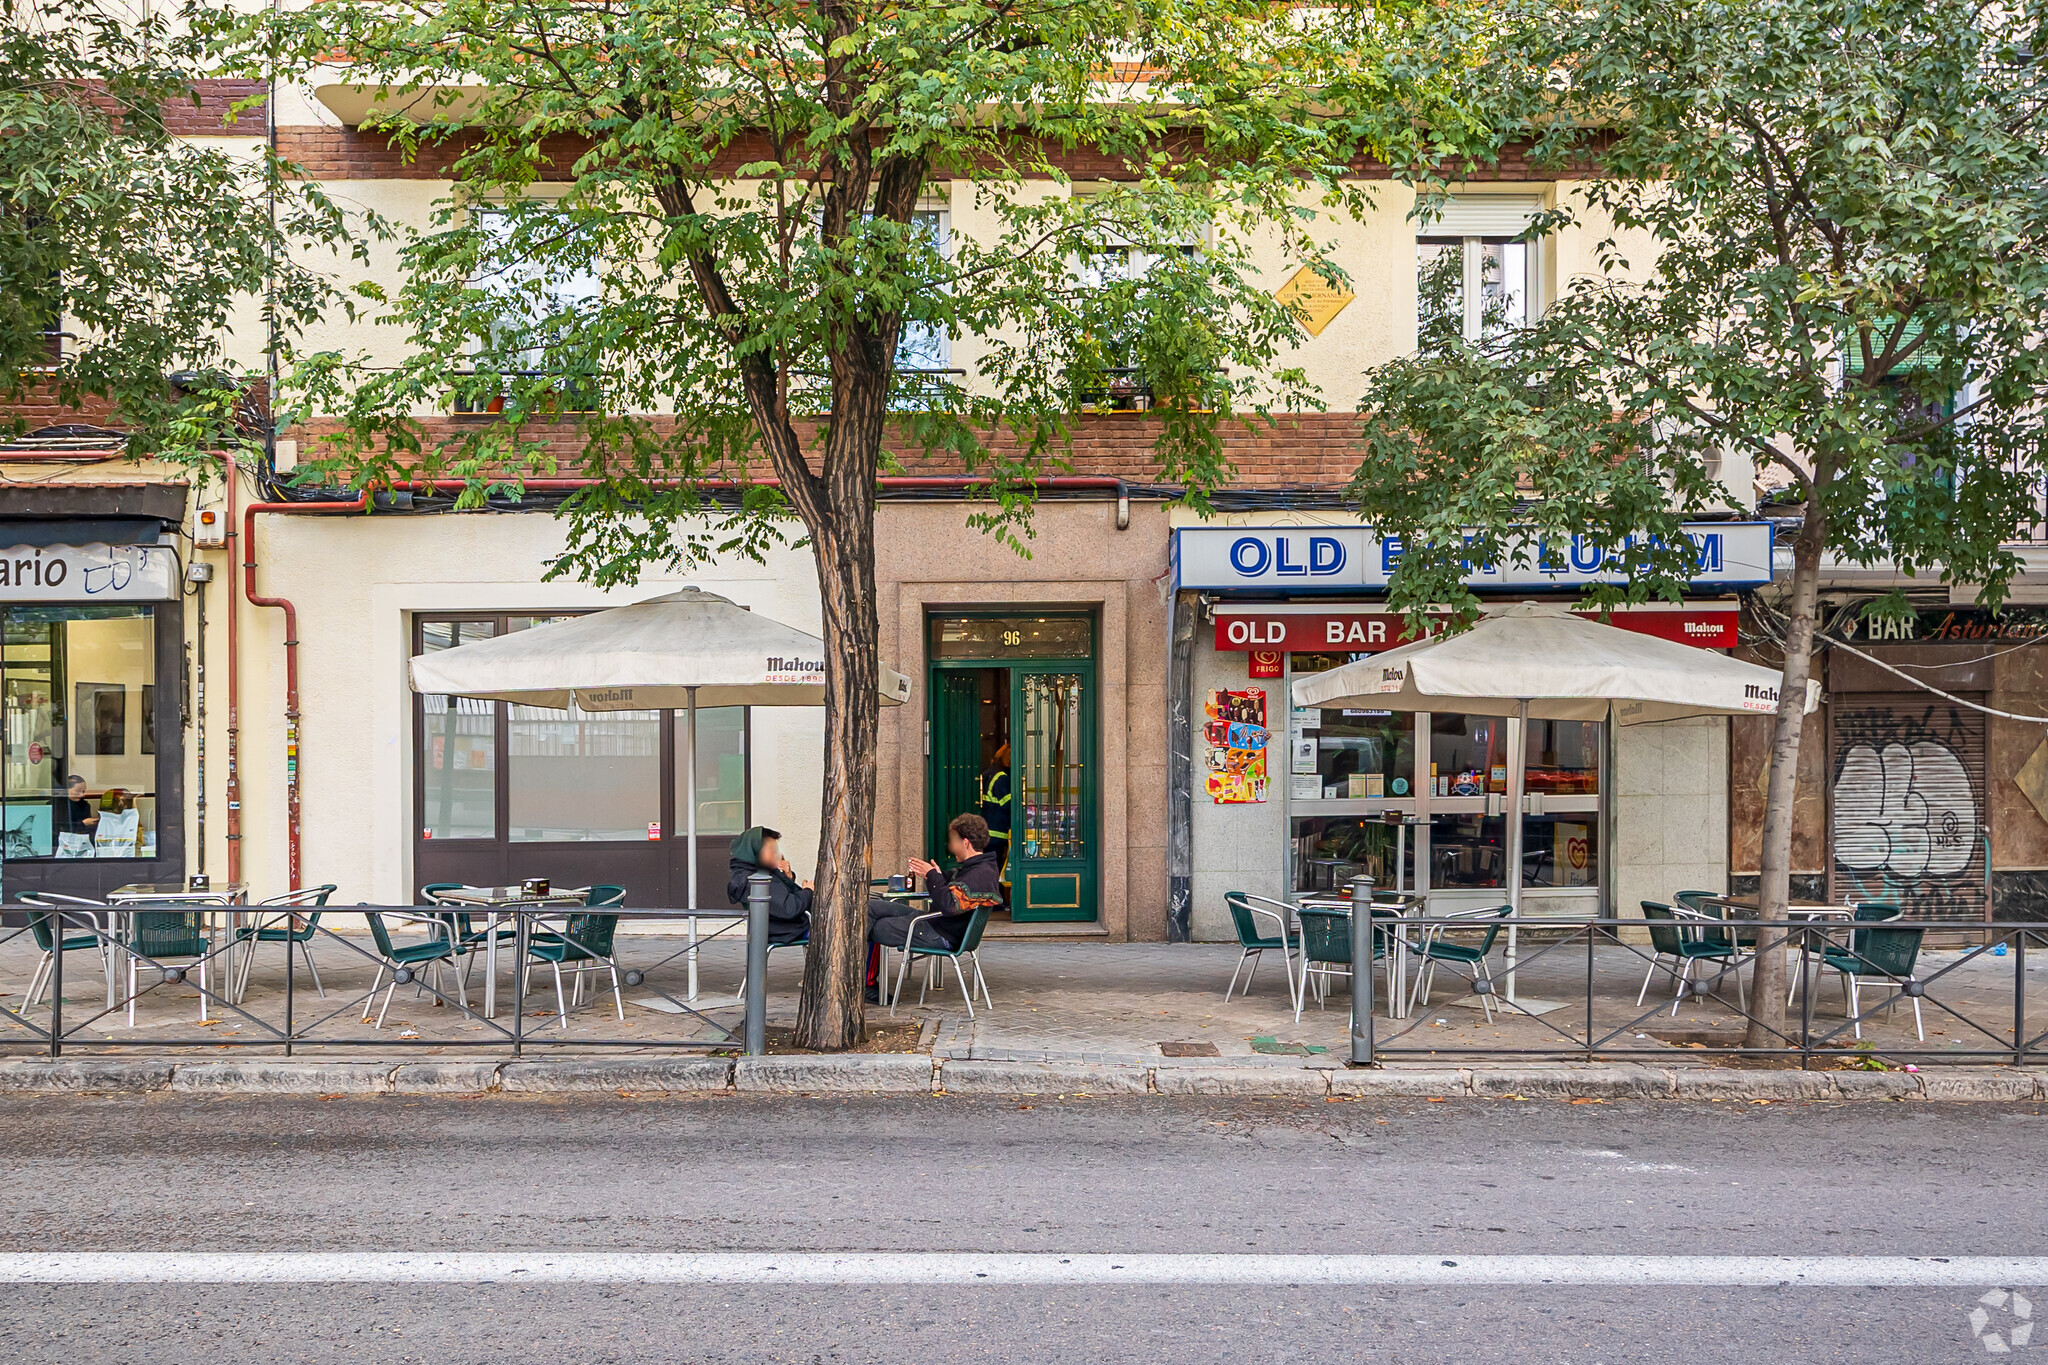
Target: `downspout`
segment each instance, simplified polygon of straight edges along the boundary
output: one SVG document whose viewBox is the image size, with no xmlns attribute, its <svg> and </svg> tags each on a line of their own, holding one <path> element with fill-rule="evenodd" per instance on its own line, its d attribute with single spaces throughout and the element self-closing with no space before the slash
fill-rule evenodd
<svg viewBox="0 0 2048 1365">
<path fill-rule="evenodd" d="M 237 584 L 234 568 L 238 534 L 235 507 L 239 481 L 239 466 L 232 455 L 223 454 L 225 493 L 225 537 L 230 555 L 227 589 L 227 702 L 228 706 L 226 800 L 227 883 L 231 886 L 241 885 L 241 805 L 239 747 L 239 666 Z"/>
<path fill-rule="evenodd" d="M 312 514 L 366 510 L 370 496 L 367 491 L 354 501 L 298 502 L 253 502 L 244 511 L 242 520 L 244 596 L 251 605 L 278 608 L 285 612 L 286 718 L 285 750 L 286 754 L 288 868 L 290 891 L 301 890 L 301 776 L 299 735 L 298 636 L 296 608 L 288 598 L 259 595 L 255 588 L 257 563 L 254 550 L 254 519 L 259 513 Z"/>
</svg>

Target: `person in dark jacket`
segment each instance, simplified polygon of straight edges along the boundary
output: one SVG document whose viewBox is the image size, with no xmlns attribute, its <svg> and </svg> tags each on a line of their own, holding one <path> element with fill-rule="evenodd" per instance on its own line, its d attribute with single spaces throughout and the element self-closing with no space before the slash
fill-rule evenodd
<svg viewBox="0 0 2048 1365">
<path fill-rule="evenodd" d="M 758 825 L 743 832 L 730 845 L 728 897 L 732 906 L 746 907 L 750 877 L 756 872 L 769 872 L 769 941 L 774 944 L 789 944 L 803 941 L 809 934 L 813 892 L 810 882 L 797 882 L 788 860 L 779 853 L 779 832 Z"/>
<path fill-rule="evenodd" d="M 999 859 L 989 847 L 990 833 L 986 823 L 979 815 L 963 814 L 948 825 L 948 849 L 958 863 L 950 876 L 935 863 L 913 857 L 908 864 L 912 873 L 923 876 L 930 899 L 928 907 L 874 896 L 869 903 L 870 941 L 879 945 L 904 948 L 912 921 L 935 912 L 937 916 L 916 924 L 916 946 L 958 948 L 974 911 L 1001 907 Z"/>
</svg>

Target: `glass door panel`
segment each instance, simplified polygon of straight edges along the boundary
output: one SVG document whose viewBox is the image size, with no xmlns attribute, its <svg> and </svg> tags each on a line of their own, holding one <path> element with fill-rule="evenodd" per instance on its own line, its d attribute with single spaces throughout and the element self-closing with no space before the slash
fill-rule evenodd
<svg viewBox="0 0 2048 1365">
<path fill-rule="evenodd" d="M 1019 921 L 1092 920 L 1096 918 L 1095 781 L 1093 763 L 1095 704 L 1092 669 L 1052 665 L 1012 670 L 1013 769 L 1012 915 Z"/>
</svg>

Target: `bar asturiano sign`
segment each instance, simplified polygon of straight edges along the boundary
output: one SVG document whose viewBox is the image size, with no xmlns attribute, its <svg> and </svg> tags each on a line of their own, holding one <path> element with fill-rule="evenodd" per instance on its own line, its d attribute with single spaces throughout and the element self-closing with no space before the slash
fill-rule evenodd
<svg viewBox="0 0 2048 1365">
<path fill-rule="evenodd" d="M 1214 647 L 1220 651 L 1324 652 L 1375 653 L 1413 641 L 1404 618 L 1396 613 L 1369 610 L 1293 611 L 1264 611 L 1250 607 L 1218 607 L 1215 621 Z M 1681 609 L 1617 610 L 1610 615 L 1609 623 L 1620 628 L 1703 648 L 1734 648 L 1737 643 L 1739 611 L 1732 609 Z"/>
</svg>

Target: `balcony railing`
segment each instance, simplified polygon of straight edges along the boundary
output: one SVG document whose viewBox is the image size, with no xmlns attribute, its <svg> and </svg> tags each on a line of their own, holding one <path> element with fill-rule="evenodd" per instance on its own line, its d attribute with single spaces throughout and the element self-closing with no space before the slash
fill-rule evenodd
<svg viewBox="0 0 2048 1365">
<path fill-rule="evenodd" d="M 595 377 L 574 375 L 554 375 L 541 371 L 503 371 L 500 376 L 508 385 L 491 393 L 473 385 L 461 385 L 450 393 L 450 411 L 460 415 L 486 415 L 503 413 L 511 396 L 510 383 L 528 384 L 534 381 L 551 381 L 552 400 L 542 410 L 539 404 L 533 405 L 535 409 L 557 414 L 589 413 L 601 410 L 600 391 Z M 490 372 L 472 371 L 459 374 L 458 379 L 475 379 Z"/>
</svg>

